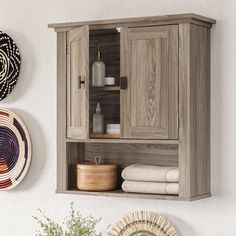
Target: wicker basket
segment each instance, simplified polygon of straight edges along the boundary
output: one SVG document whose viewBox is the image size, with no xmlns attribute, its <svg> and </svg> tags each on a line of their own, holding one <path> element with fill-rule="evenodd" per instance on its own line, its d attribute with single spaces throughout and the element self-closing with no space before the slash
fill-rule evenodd
<svg viewBox="0 0 236 236">
<path fill-rule="evenodd" d="M 117 188 L 117 165 L 111 164 L 78 164 L 77 167 L 77 186 L 79 190 L 92 191 L 104 191 L 113 190 Z"/>
</svg>

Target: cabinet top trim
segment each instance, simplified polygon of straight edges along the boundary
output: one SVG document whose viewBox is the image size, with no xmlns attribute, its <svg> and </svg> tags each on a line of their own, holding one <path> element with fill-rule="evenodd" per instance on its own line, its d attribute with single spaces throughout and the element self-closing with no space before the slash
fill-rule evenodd
<svg viewBox="0 0 236 236">
<path fill-rule="evenodd" d="M 172 24 L 189 23 L 193 23 L 202 25 L 209 28 L 214 24 L 217 22 L 213 19 L 207 17 L 192 13 L 186 13 L 186 14 L 164 15 L 160 16 L 138 17 L 131 18 L 115 19 L 111 19 L 91 21 L 72 22 L 62 23 L 53 23 L 48 25 L 49 28 L 55 28 L 55 31 L 67 31 L 72 28 L 84 25 L 88 25 L 92 29 L 97 29 L 101 28 L 102 29 L 107 28 L 122 27 L 131 27 L 147 25 L 155 25 Z"/>
</svg>

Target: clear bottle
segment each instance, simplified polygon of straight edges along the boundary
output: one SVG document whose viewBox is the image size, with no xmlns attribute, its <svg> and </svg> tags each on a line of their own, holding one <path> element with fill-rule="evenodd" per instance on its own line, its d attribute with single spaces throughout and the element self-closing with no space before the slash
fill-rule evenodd
<svg viewBox="0 0 236 236">
<path fill-rule="evenodd" d="M 98 44 L 98 54 L 97 61 L 94 62 L 92 66 L 92 86 L 97 87 L 104 87 L 105 70 L 105 65 L 101 60 L 101 54 L 100 47 Z"/>
<path fill-rule="evenodd" d="M 93 133 L 96 134 L 103 134 L 104 132 L 104 117 L 102 113 L 101 112 L 101 108 L 100 103 L 97 103 L 96 112 L 93 116 Z"/>
</svg>

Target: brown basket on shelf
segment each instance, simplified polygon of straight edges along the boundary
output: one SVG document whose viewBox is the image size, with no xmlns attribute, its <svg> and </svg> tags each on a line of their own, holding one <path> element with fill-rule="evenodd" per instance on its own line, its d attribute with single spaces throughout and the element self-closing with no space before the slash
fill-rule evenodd
<svg viewBox="0 0 236 236">
<path fill-rule="evenodd" d="M 98 162 L 95 156 L 95 164 L 90 163 L 80 164 L 77 165 L 77 186 L 79 190 L 88 191 L 107 191 L 117 189 L 118 169 L 117 165 L 113 164 L 100 164 L 101 159 L 99 156 L 99 160 Z"/>
</svg>

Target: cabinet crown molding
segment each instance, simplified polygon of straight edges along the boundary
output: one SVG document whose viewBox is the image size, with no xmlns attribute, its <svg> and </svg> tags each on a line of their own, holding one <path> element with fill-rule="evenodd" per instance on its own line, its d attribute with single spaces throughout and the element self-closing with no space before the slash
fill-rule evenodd
<svg viewBox="0 0 236 236">
<path fill-rule="evenodd" d="M 187 23 L 191 23 L 207 27 L 207 28 L 211 28 L 212 24 L 216 24 L 216 20 L 200 15 L 193 13 L 186 13 L 184 14 L 164 15 L 158 16 L 136 17 L 131 18 L 111 19 L 102 20 L 86 21 L 73 22 L 59 23 L 52 23 L 47 26 L 50 28 L 54 28 L 56 32 L 57 31 L 67 31 L 74 27 L 82 26 L 83 25 L 87 25 L 92 29 L 97 29 L 108 28 L 106 29 L 117 27 L 132 27 L 152 25 L 178 24 Z"/>
</svg>

